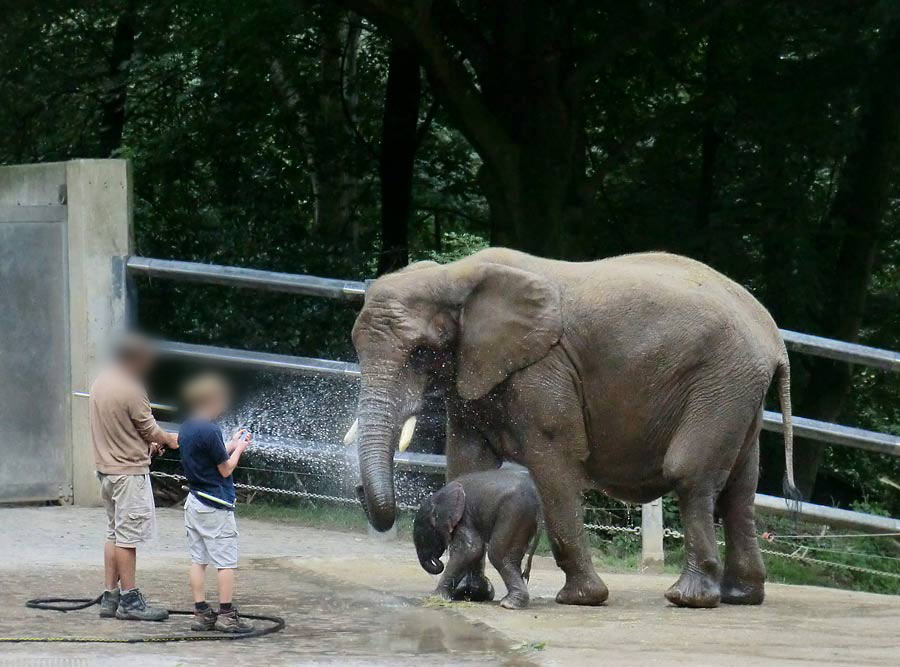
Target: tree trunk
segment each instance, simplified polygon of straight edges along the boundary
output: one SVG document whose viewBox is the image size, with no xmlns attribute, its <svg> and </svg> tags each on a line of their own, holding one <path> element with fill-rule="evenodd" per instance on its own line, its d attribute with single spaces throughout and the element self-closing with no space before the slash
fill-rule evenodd
<svg viewBox="0 0 900 667">
<path fill-rule="evenodd" d="M 896 23 L 887 28 L 880 50 L 868 72 L 858 122 L 856 144 L 847 157 L 832 206 L 821 233 L 822 258 L 835 257 L 833 261 L 824 260 L 819 331 L 822 335 L 852 342 L 858 340 L 864 312 L 867 291 L 877 247 L 878 233 L 889 199 L 890 180 L 900 136 L 900 88 L 897 77 L 900 66 L 900 30 Z M 809 363 L 809 388 L 797 406 L 797 414 L 833 422 L 840 416 L 852 383 L 852 368 L 849 364 L 816 358 Z M 812 495 L 824 448 L 821 443 L 799 439 L 794 458 L 798 485 L 806 498 Z M 837 255 L 828 252 L 837 243 Z"/>
<path fill-rule="evenodd" d="M 337 240 L 349 231 L 352 214 L 352 205 L 357 193 L 358 179 L 353 171 L 350 156 L 354 141 L 352 129 L 347 125 L 354 122 L 355 96 L 350 93 L 350 84 L 355 77 L 356 60 L 359 47 L 360 26 L 359 19 L 340 11 L 327 11 L 323 21 L 319 63 L 320 78 L 314 129 L 308 131 L 313 143 L 313 159 L 316 165 L 316 182 L 314 234 L 328 243 Z"/>
<path fill-rule="evenodd" d="M 720 27 L 716 22 L 710 30 L 707 40 L 704 63 L 704 88 L 700 103 L 702 108 L 703 118 L 700 141 L 700 167 L 695 214 L 695 238 L 692 243 L 691 254 L 697 258 L 715 265 L 715 256 L 719 240 L 713 222 L 712 213 L 716 192 L 715 176 L 722 137 L 716 125 L 717 108 L 720 102 L 720 61 L 722 56 Z"/>
<path fill-rule="evenodd" d="M 395 43 L 390 50 L 379 165 L 381 196 L 381 226 L 382 246 L 378 268 L 379 275 L 401 268 L 408 263 L 408 228 L 411 206 L 413 170 L 418 140 L 417 125 L 421 94 L 420 66 L 417 52 L 403 45 Z"/>
<path fill-rule="evenodd" d="M 511 165 L 487 167 L 481 175 L 480 181 L 490 208 L 492 245 L 504 245 L 545 257 L 571 258 L 579 254 L 577 239 L 581 238 L 581 218 L 577 213 L 582 206 L 578 193 L 585 176 L 583 163 L 575 148 L 580 127 L 570 124 L 556 114 L 548 111 L 545 123 L 538 124 L 517 143 L 518 159 L 509 161 Z M 537 109 L 541 101 L 533 100 L 532 108 Z"/>
<path fill-rule="evenodd" d="M 129 7 L 120 15 L 116 23 L 111 52 L 108 61 L 108 86 L 103 100 L 99 153 L 104 158 L 111 157 L 120 149 L 126 117 L 126 105 L 129 63 L 134 53 L 136 30 L 136 15 L 131 2 Z"/>
</svg>

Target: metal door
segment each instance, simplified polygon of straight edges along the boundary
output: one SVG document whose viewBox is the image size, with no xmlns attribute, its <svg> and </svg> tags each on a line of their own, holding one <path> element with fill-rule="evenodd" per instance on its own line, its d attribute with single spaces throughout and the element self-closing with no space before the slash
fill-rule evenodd
<svg viewBox="0 0 900 667">
<path fill-rule="evenodd" d="M 71 496 L 72 473 L 69 419 L 70 415 L 66 209 L 64 205 L 26 206 L 0 204 L 0 502 L 19 502 L 61 498 Z"/>
</svg>

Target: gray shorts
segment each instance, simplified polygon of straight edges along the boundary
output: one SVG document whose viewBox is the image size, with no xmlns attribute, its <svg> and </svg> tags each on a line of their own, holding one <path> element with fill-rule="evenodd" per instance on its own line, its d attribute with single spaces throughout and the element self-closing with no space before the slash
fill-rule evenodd
<svg viewBox="0 0 900 667">
<path fill-rule="evenodd" d="M 117 546 L 131 548 L 153 540 L 156 535 L 155 507 L 150 479 L 148 474 L 134 475 L 110 475 L 98 473 L 101 486 L 101 496 L 106 512 L 108 521 L 106 535 L 107 541 L 114 541 Z"/>
<path fill-rule="evenodd" d="M 223 508 L 216 508 L 202 503 L 190 492 L 184 506 L 185 524 L 191 560 L 194 563 L 205 565 L 211 564 L 218 569 L 229 569 L 237 567 L 238 557 L 238 534 L 234 512 Z"/>
</svg>

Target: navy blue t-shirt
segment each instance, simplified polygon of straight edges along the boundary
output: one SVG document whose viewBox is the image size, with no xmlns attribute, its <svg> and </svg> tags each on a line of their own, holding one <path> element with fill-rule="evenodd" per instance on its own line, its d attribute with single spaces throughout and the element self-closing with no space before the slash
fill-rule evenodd
<svg viewBox="0 0 900 667">
<path fill-rule="evenodd" d="M 217 468 L 218 464 L 225 462 L 229 457 L 225 447 L 221 430 L 216 424 L 201 419 L 192 419 L 183 423 L 179 429 L 178 440 L 183 471 L 188 480 L 189 488 L 193 491 L 200 491 L 233 504 L 236 497 L 232 477 L 222 477 Z M 207 505 L 219 508 L 225 507 L 195 494 L 196 498 Z"/>
</svg>

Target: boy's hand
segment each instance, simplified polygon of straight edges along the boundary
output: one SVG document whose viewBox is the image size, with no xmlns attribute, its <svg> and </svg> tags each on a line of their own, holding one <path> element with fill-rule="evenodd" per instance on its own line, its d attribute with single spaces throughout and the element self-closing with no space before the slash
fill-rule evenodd
<svg viewBox="0 0 900 667">
<path fill-rule="evenodd" d="M 245 449 L 250 444 L 251 436 L 249 432 L 245 429 L 239 429 L 233 434 L 231 442 L 235 449 Z"/>
</svg>

